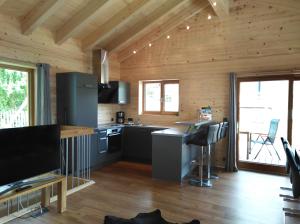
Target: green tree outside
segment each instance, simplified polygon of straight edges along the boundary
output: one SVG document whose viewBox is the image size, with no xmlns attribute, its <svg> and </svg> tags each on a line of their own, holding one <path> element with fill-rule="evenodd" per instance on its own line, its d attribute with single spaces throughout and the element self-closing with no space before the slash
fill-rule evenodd
<svg viewBox="0 0 300 224">
<path fill-rule="evenodd" d="M 0 69 L 0 112 L 3 112 L 17 110 L 22 104 L 26 98 L 28 94 L 28 73 L 26 72 L 18 71 L 9 69 L 1 68 Z M 28 107 L 27 105 L 26 110 Z"/>
</svg>

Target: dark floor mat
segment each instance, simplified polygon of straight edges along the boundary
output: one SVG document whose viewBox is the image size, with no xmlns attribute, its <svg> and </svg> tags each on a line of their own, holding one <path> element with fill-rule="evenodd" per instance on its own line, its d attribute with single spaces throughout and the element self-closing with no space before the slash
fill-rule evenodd
<svg viewBox="0 0 300 224">
<path fill-rule="evenodd" d="M 161 215 L 161 211 L 158 209 L 154 211 L 149 213 L 140 213 L 135 217 L 130 219 L 126 219 L 113 216 L 105 216 L 104 224 L 174 224 L 176 223 L 171 223 L 165 220 Z M 200 224 L 200 221 L 196 220 L 192 220 L 191 222 L 184 224 Z"/>
</svg>

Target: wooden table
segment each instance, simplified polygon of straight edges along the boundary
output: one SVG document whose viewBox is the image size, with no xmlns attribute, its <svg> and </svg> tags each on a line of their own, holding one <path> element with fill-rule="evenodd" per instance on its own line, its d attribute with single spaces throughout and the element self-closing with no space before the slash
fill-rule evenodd
<svg viewBox="0 0 300 224">
<path fill-rule="evenodd" d="M 46 207 L 50 205 L 50 188 L 53 184 L 57 184 L 57 212 L 59 213 L 63 213 L 66 209 L 66 194 L 67 190 L 66 185 L 66 177 L 64 176 L 54 176 L 53 179 L 52 179 L 38 183 L 32 184 L 32 187 L 19 192 L 13 191 L 11 191 L 5 194 L 0 196 L 0 204 L 7 201 L 15 198 L 19 196 L 25 195 L 31 193 L 35 191 L 42 190 L 41 199 L 41 206 Z"/>
</svg>

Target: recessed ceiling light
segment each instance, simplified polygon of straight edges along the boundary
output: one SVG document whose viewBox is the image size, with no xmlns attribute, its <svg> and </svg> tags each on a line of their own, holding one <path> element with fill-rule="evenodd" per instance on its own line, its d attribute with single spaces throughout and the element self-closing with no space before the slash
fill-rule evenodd
<svg viewBox="0 0 300 224">
<path fill-rule="evenodd" d="M 170 35 L 166 35 L 168 36 L 165 38 L 170 39 Z"/>
<path fill-rule="evenodd" d="M 147 45 L 150 47 L 153 45 L 150 43 Z"/>
<path fill-rule="evenodd" d="M 213 2 L 213 6 L 216 6 L 218 4 L 215 2 Z"/>
<path fill-rule="evenodd" d="M 209 14 L 207 18 L 208 18 L 209 21 L 211 18 L 212 18 L 210 14 Z"/>
<path fill-rule="evenodd" d="M 190 26 L 186 26 L 186 29 L 189 30 L 190 28 Z"/>
<path fill-rule="evenodd" d="M 133 50 L 133 54 L 136 54 L 138 52 L 135 50 Z"/>
</svg>

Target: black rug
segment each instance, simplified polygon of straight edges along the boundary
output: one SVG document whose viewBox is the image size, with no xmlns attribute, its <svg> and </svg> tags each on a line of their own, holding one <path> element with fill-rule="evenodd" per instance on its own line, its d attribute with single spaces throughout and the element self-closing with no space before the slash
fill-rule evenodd
<svg viewBox="0 0 300 224">
<path fill-rule="evenodd" d="M 161 215 L 161 211 L 158 209 L 154 211 L 149 213 L 139 213 L 136 217 L 129 219 L 125 219 L 113 216 L 105 216 L 104 224 L 176 224 L 166 221 Z M 196 220 L 192 220 L 191 222 L 184 224 L 200 224 L 200 221 Z"/>
</svg>

